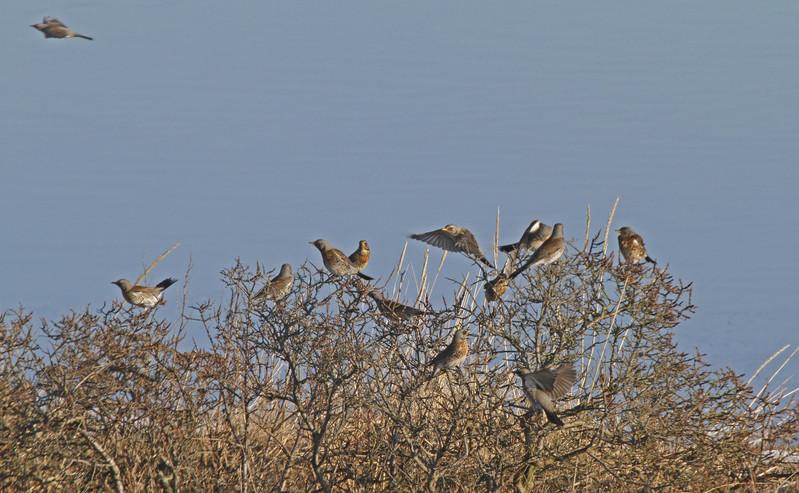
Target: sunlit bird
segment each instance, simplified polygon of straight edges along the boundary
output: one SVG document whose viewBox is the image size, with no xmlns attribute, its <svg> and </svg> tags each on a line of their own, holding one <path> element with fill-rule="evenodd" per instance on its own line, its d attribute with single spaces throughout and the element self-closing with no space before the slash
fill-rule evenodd
<svg viewBox="0 0 799 493">
<path fill-rule="evenodd" d="M 378 291 L 374 290 L 367 293 L 375 302 L 380 312 L 387 318 L 394 321 L 406 320 L 415 316 L 420 316 L 425 314 L 425 311 L 388 299 L 381 293 Z"/>
<path fill-rule="evenodd" d="M 61 22 L 57 19 L 52 17 L 44 17 L 43 22 L 38 24 L 35 24 L 30 26 L 42 32 L 46 38 L 68 38 L 77 37 L 92 40 L 93 38 L 79 34 L 69 29 Z"/>
<path fill-rule="evenodd" d="M 357 275 L 362 278 L 368 280 L 374 279 L 360 272 L 359 268 L 341 251 L 333 247 L 330 243 L 323 239 L 319 239 L 309 243 L 315 246 L 320 251 L 323 262 L 328 271 L 335 276 L 346 276 Z"/>
<path fill-rule="evenodd" d="M 116 285 L 121 289 L 124 299 L 130 304 L 141 307 L 150 308 L 155 306 L 160 303 L 163 298 L 163 291 L 176 282 L 178 280 L 173 278 L 168 278 L 153 287 L 133 285 L 129 280 L 123 278 L 111 283 Z"/>
<path fill-rule="evenodd" d="M 486 259 L 482 250 L 474 236 L 468 229 L 452 224 L 450 224 L 440 229 L 420 234 L 411 234 L 410 238 L 424 242 L 436 247 L 449 251 L 462 253 L 483 263 L 488 266 L 493 268 L 493 265 Z"/>
<path fill-rule="evenodd" d="M 530 267 L 550 264 L 558 260 L 563 254 L 565 250 L 565 242 L 563 234 L 563 223 L 555 223 L 552 234 L 535 252 L 530 259 L 508 276 L 513 279 Z"/>
<path fill-rule="evenodd" d="M 353 264 L 361 271 L 366 267 L 369 261 L 370 255 L 370 249 L 367 242 L 365 240 L 361 240 L 357 249 L 348 257 Z"/>
<path fill-rule="evenodd" d="M 626 226 L 616 230 L 619 234 L 618 239 L 619 248 L 626 261 L 636 263 L 643 259 L 656 265 L 656 261 L 649 257 L 645 248 L 642 237 L 635 232 L 632 228 Z"/>
<path fill-rule="evenodd" d="M 468 333 L 468 329 L 459 329 L 454 334 L 451 343 L 432 360 L 428 365 L 434 367 L 430 378 L 431 380 L 443 372 L 449 369 L 454 368 L 462 364 L 468 355 L 469 349 L 467 337 Z"/>
<path fill-rule="evenodd" d="M 520 368 L 514 371 L 521 379 L 524 392 L 531 405 L 531 410 L 543 410 L 549 422 L 559 426 L 563 426 L 563 422 L 555 413 L 553 401 L 564 396 L 570 391 L 576 380 L 576 373 L 571 362 L 562 363 L 557 369 L 545 369 L 533 372 L 527 368 Z"/>
<path fill-rule="evenodd" d="M 293 285 L 294 278 L 290 264 L 283 264 L 278 275 L 266 283 L 257 294 L 252 297 L 253 300 L 260 300 L 260 299 L 277 301 L 286 297 L 289 293 Z"/>
</svg>

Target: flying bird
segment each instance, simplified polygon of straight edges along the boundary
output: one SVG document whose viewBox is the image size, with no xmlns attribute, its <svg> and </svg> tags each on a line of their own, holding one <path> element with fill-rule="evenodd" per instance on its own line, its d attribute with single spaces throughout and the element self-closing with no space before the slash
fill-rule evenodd
<svg viewBox="0 0 799 493">
<path fill-rule="evenodd" d="M 129 280 L 123 278 L 111 283 L 116 285 L 121 289 L 124 299 L 129 303 L 136 306 L 150 308 L 160 303 L 163 298 L 163 291 L 176 282 L 178 280 L 173 278 L 168 278 L 153 287 L 133 285 Z"/>
<path fill-rule="evenodd" d="M 539 220 L 533 220 L 524 232 L 519 240 L 515 243 L 504 245 L 498 247 L 499 251 L 507 253 L 518 252 L 522 253 L 526 251 L 534 251 L 540 247 L 552 234 L 552 227 L 540 222 Z"/>
<path fill-rule="evenodd" d="M 620 233 L 618 237 L 618 243 L 621 252 L 626 261 L 636 263 L 643 259 L 656 265 L 656 261 L 649 257 L 646 251 L 642 237 L 635 232 L 633 228 L 625 226 L 615 231 Z"/>
<path fill-rule="evenodd" d="M 530 267 L 550 264 L 559 259 L 563 254 L 565 250 L 565 242 L 563 234 L 563 223 L 555 223 L 552 234 L 535 252 L 530 259 L 508 276 L 513 279 Z"/>
<path fill-rule="evenodd" d="M 468 229 L 452 224 L 450 224 L 440 229 L 420 234 L 411 234 L 410 238 L 421 241 L 444 250 L 462 253 L 483 263 L 493 269 L 493 266 L 485 257 L 483 252 L 473 234 Z"/>
<path fill-rule="evenodd" d="M 514 371 L 521 379 L 524 392 L 531 405 L 531 410 L 542 409 L 547 417 L 548 421 L 558 426 L 563 426 L 563 422 L 555 413 L 553 401 L 564 396 L 570 391 L 576 380 L 576 373 L 571 362 L 562 363 L 557 369 L 545 369 L 533 372 L 527 368 L 520 368 Z"/>
<path fill-rule="evenodd" d="M 92 40 L 93 38 L 79 34 L 69 29 L 61 22 L 57 19 L 52 17 L 44 17 L 43 22 L 38 24 L 35 24 L 30 26 L 42 32 L 46 38 L 68 38 L 77 37 Z"/>
</svg>

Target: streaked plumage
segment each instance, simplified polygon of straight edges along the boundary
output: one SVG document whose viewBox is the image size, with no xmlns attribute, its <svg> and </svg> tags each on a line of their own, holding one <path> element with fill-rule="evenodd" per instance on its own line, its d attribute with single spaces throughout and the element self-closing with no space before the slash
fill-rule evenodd
<svg viewBox="0 0 799 493">
<path fill-rule="evenodd" d="M 123 278 L 111 283 L 116 285 L 121 289 L 124 299 L 131 304 L 136 306 L 150 308 L 160 303 L 163 298 L 163 291 L 178 280 L 173 278 L 168 278 L 153 287 L 133 285 L 129 280 Z"/>
<path fill-rule="evenodd" d="M 370 250 L 368 244 L 365 240 L 361 240 L 357 249 L 349 257 L 350 261 L 361 271 L 366 267 L 369 261 L 370 255 Z"/>
<path fill-rule="evenodd" d="M 500 273 L 499 275 L 490 281 L 486 282 L 484 287 L 486 300 L 490 302 L 497 301 L 505 292 L 509 284 L 509 279 L 504 273 Z"/>
<path fill-rule="evenodd" d="M 550 264 L 558 260 L 563 254 L 565 250 L 565 242 L 563 234 L 563 223 L 555 223 L 552 234 L 535 252 L 531 258 L 509 276 L 512 280 L 527 269 L 531 267 Z"/>
<path fill-rule="evenodd" d="M 260 299 L 276 301 L 282 299 L 288 295 L 293 285 L 294 278 L 290 264 L 283 264 L 278 275 L 266 283 L 258 293 L 251 298 L 254 300 L 260 300 Z"/>
<path fill-rule="evenodd" d="M 626 261 L 636 263 L 644 259 L 649 262 L 656 264 L 654 260 L 647 255 L 643 240 L 631 227 L 625 227 L 615 230 L 619 233 L 618 240 L 619 248 Z"/>
<path fill-rule="evenodd" d="M 378 291 L 374 290 L 368 293 L 371 298 L 374 299 L 379 310 L 385 317 L 395 321 L 405 320 L 417 316 L 425 315 L 424 311 L 386 298 L 383 294 Z"/>
<path fill-rule="evenodd" d="M 469 349 L 467 337 L 468 333 L 468 329 L 459 329 L 454 333 L 451 343 L 432 360 L 428 365 L 434 367 L 430 379 L 432 379 L 449 369 L 456 367 L 463 363 L 469 353 Z"/>
<path fill-rule="evenodd" d="M 323 262 L 329 272 L 336 276 L 344 276 L 357 275 L 362 278 L 368 280 L 372 280 L 373 278 L 361 273 L 356 265 L 342 252 L 331 245 L 324 239 L 319 239 L 309 243 L 317 247 L 321 254 Z"/>
<path fill-rule="evenodd" d="M 42 32 L 46 38 L 65 38 L 80 37 L 91 41 L 93 38 L 79 34 L 69 29 L 57 19 L 52 17 L 44 17 L 43 22 L 38 24 L 35 24 L 30 26 Z"/>
<path fill-rule="evenodd" d="M 486 259 L 482 250 L 474 236 L 468 229 L 452 224 L 450 224 L 440 229 L 420 234 L 413 234 L 409 237 L 448 251 L 462 253 L 483 263 L 493 268 L 493 265 Z"/>
<path fill-rule="evenodd" d="M 520 368 L 514 371 L 521 379 L 524 392 L 531 404 L 531 409 L 542 409 L 549 421 L 559 426 L 563 426 L 563 422 L 555 413 L 553 401 L 564 396 L 570 391 L 576 380 L 576 373 L 571 362 L 562 363 L 556 370 L 544 369 L 533 373 L 527 368 Z"/>
</svg>

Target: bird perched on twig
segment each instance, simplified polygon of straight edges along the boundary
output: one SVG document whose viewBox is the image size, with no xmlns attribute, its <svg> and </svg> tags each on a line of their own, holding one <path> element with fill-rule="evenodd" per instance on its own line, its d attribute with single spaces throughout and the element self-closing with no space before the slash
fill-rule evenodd
<svg viewBox="0 0 799 493">
<path fill-rule="evenodd" d="M 548 421 L 559 426 L 563 426 L 563 422 L 555 413 L 553 401 L 562 397 L 568 393 L 576 380 L 576 373 L 571 362 L 562 363 L 556 370 L 544 369 L 533 373 L 527 368 L 520 368 L 514 371 L 521 379 L 524 392 L 531 404 L 531 410 L 542 409 L 547 417 Z"/>
<path fill-rule="evenodd" d="M 425 311 L 388 299 L 381 293 L 378 291 L 374 290 L 367 293 L 375 302 L 380 312 L 387 318 L 394 321 L 406 320 L 415 316 L 420 316 L 425 314 Z"/>
<path fill-rule="evenodd" d="M 366 267 L 369 261 L 370 255 L 370 250 L 368 244 L 365 240 L 361 240 L 357 249 L 348 257 L 353 264 L 361 271 Z"/>
<path fill-rule="evenodd" d="M 319 239 L 309 243 L 317 247 L 321 254 L 323 262 L 328 271 L 335 276 L 344 276 L 357 275 L 366 280 L 373 280 L 373 278 L 360 272 L 359 268 L 342 252 L 331 245 L 325 239 Z"/>
<path fill-rule="evenodd" d="M 494 267 L 485 257 L 483 252 L 473 234 L 468 229 L 452 224 L 450 224 L 440 229 L 420 234 L 412 234 L 409 237 L 429 244 L 445 250 L 462 253 L 474 259 L 479 261 L 492 268 Z"/>
<path fill-rule="evenodd" d="M 160 303 L 163 298 L 163 291 L 176 282 L 178 280 L 173 278 L 168 278 L 153 287 L 133 285 L 129 280 L 123 278 L 111 283 L 116 285 L 121 289 L 124 299 L 131 304 L 140 307 L 150 308 Z"/>
<path fill-rule="evenodd" d="M 498 301 L 505 292 L 509 284 L 509 277 L 503 272 L 496 277 L 488 282 L 484 285 L 485 295 L 485 299 L 490 302 Z"/>
<path fill-rule="evenodd" d="M 541 265 L 545 265 L 553 263 L 561 257 L 565 250 L 565 242 L 563 234 L 563 223 L 555 223 L 553 230 L 552 235 L 538 248 L 530 259 L 508 276 L 513 279 L 530 267 Z"/>
<path fill-rule="evenodd" d="M 79 34 L 69 29 L 61 22 L 57 19 L 52 17 L 44 17 L 42 23 L 36 24 L 30 26 L 42 32 L 46 38 L 68 38 L 77 37 L 92 40 L 93 38 Z"/>
<path fill-rule="evenodd" d="M 278 301 L 286 297 L 289 293 L 293 285 L 294 278 L 290 264 L 283 264 L 278 275 L 266 283 L 258 293 L 251 298 L 258 301 L 260 299 Z"/>
<path fill-rule="evenodd" d="M 469 353 L 469 349 L 467 337 L 468 333 L 468 329 L 459 329 L 454 334 L 451 343 L 432 360 L 428 365 L 434 367 L 430 378 L 431 380 L 441 373 L 447 370 L 458 366 L 465 360 Z"/>
<path fill-rule="evenodd" d="M 643 259 L 654 264 L 657 262 L 649 257 L 645 248 L 642 237 L 635 232 L 632 228 L 626 226 L 616 230 L 619 234 L 618 239 L 619 248 L 626 261 L 636 263 Z"/>
</svg>

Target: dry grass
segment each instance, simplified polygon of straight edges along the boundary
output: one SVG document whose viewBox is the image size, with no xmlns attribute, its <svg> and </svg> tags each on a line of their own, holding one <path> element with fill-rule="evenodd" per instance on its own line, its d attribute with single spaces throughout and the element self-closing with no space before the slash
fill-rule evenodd
<svg viewBox="0 0 799 493">
<path fill-rule="evenodd" d="M 361 282 L 333 279 L 309 265 L 299 267 L 293 293 L 283 302 L 252 304 L 248 299 L 268 274 L 237 264 L 222 273 L 230 294 L 222 304 L 204 303 L 189 309 L 176 331 L 154 311 L 114 308 L 70 314 L 34 329 L 33 315 L 21 309 L 0 316 L 0 488 L 4 491 L 567 491 L 795 491 L 797 487 L 797 411 L 793 394 L 782 387 L 755 392 L 732 371 L 710 369 L 700 356 L 677 352 L 671 330 L 693 312 L 690 286 L 672 278 L 666 269 L 617 263 L 605 253 L 602 230 L 578 249 L 571 248 L 558 263 L 520 275 L 501 301 L 487 305 L 482 296 L 483 279 L 443 280 L 440 269 L 429 276 L 427 254 L 420 273 L 412 272 L 403 249 L 391 291 L 431 313 L 418 321 L 388 322 L 369 302 Z M 556 403 L 567 426 L 558 429 L 529 409 L 511 370 L 517 366 L 554 366 L 565 360 L 577 361 L 580 377 L 570 396 Z M 426 363 L 448 343 L 452 330 L 468 326 L 472 353 L 463 367 L 431 381 Z M 209 342 L 188 352 L 178 350 L 184 328 L 205 328 Z M 433 304 L 428 298 L 432 284 L 452 282 L 453 298 Z"/>
</svg>

